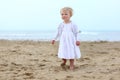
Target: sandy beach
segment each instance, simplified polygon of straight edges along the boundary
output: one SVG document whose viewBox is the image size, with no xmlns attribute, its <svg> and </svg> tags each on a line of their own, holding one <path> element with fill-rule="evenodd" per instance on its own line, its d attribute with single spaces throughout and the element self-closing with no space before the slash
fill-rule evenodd
<svg viewBox="0 0 120 80">
<path fill-rule="evenodd" d="M 57 57 L 58 46 L 58 42 L 54 45 L 50 44 L 52 43 L 48 41 L 27 41 L 4 40 L 0 40 L 0 80 L 120 80 L 120 42 L 109 42 L 105 41 L 93 42 L 81 42 L 80 49 L 81 49 L 82 57 L 79 59 L 75 60 L 75 67 L 74 71 L 69 70 L 69 61 L 68 61 L 66 66 L 63 69 L 60 65 L 62 61 L 62 60 Z"/>
</svg>

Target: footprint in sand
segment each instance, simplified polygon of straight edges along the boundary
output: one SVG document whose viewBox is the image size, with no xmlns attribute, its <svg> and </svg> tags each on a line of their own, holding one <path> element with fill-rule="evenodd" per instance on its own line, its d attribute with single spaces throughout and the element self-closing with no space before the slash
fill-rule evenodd
<svg viewBox="0 0 120 80">
<path fill-rule="evenodd" d="M 22 64 L 18 64 L 13 62 L 10 63 L 13 65 L 18 66 L 22 66 Z"/>
<path fill-rule="evenodd" d="M 9 52 L 17 52 L 17 50 L 12 50 Z"/>
<path fill-rule="evenodd" d="M 90 57 L 84 57 L 80 59 L 80 61 L 91 60 Z"/>
<path fill-rule="evenodd" d="M 33 73 L 25 72 L 27 73 L 22 74 L 28 76 L 34 75 L 33 74 Z"/>
<path fill-rule="evenodd" d="M 59 72 L 62 71 L 66 71 L 68 69 L 66 67 L 56 66 L 51 66 L 49 69 L 49 71 Z"/>
<path fill-rule="evenodd" d="M 61 65 L 61 68 L 66 71 L 69 67 L 68 65 Z"/>
<path fill-rule="evenodd" d="M 51 61 L 47 60 L 43 59 L 42 62 L 49 62 Z"/>
<path fill-rule="evenodd" d="M 110 52 L 98 52 L 96 53 L 103 54 L 108 54 Z"/>
<path fill-rule="evenodd" d="M 111 78 L 108 80 L 116 80 L 112 78 Z"/>
<path fill-rule="evenodd" d="M 4 68 L 8 66 L 8 64 L 0 64 L 0 72 L 3 72 L 7 70 L 8 69 Z"/>
<path fill-rule="evenodd" d="M 39 59 L 30 59 L 30 61 L 39 61 Z"/>
<path fill-rule="evenodd" d="M 23 75 L 27 76 L 23 79 L 34 79 L 35 78 L 33 74 L 34 73 L 29 72 L 27 72 L 23 74 Z"/>
<path fill-rule="evenodd" d="M 75 78 L 72 76 L 67 76 L 65 77 L 70 79 L 71 78 Z"/>
<path fill-rule="evenodd" d="M 113 50 L 120 51 L 120 48 L 113 48 L 115 49 Z"/>
<path fill-rule="evenodd" d="M 88 80 L 92 80 L 95 79 L 95 76 L 92 76 L 84 75 L 81 77 L 88 78 L 90 79 Z"/>
<path fill-rule="evenodd" d="M 46 66 L 46 65 L 42 63 L 38 66 L 41 67 Z"/>
<path fill-rule="evenodd" d="M 89 64 L 84 64 L 80 65 L 80 68 L 85 68 L 89 66 Z"/>
<path fill-rule="evenodd" d="M 9 65 L 7 64 L 3 63 L 5 64 L 0 64 L 0 66 L 5 66 L 5 67 Z"/>
</svg>

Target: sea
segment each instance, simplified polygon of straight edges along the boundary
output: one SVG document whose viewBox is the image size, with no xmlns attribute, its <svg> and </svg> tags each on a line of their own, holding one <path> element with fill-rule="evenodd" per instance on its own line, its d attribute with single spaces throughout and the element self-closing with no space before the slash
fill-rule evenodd
<svg viewBox="0 0 120 80">
<path fill-rule="evenodd" d="M 5 40 L 3 39 L 8 40 L 26 40 L 41 41 L 51 41 L 56 35 L 56 31 L 54 30 L 32 30 L 34 31 L 30 30 L 32 31 L 0 31 L 0 40 Z M 120 41 L 120 31 L 80 31 L 79 35 L 78 36 L 79 40 L 82 41 Z"/>
</svg>

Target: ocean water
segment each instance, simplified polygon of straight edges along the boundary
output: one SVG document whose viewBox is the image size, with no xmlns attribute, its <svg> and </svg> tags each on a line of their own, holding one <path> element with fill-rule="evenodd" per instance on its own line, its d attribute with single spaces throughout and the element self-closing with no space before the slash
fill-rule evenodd
<svg viewBox="0 0 120 80">
<path fill-rule="evenodd" d="M 42 41 L 47 41 L 51 40 L 55 37 L 56 33 L 56 31 L 0 31 L 0 39 L 15 40 L 34 40 L 39 41 L 37 40 Z M 79 40 L 82 41 L 120 41 L 120 37 L 119 34 L 120 36 L 120 31 L 81 31 L 83 32 L 79 33 Z"/>
<path fill-rule="evenodd" d="M 120 41 L 120 37 L 119 34 L 120 36 L 120 31 L 90 31 L 86 32 L 82 32 L 80 35 L 80 40 L 85 41 Z"/>
</svg>

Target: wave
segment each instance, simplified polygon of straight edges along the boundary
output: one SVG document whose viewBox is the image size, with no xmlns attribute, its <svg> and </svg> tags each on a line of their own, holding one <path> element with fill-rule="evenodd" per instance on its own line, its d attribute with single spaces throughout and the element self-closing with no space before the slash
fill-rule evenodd
<svg viewBox="0 0 120 80">
<path fill-rule="evenodd" d="M 50 40 L 54 38 L 56 34 L 55 31 L 13 31 L 9 32 L 5 31 L 4 32 L 0 32 L 0 39 L 16 40 Z M 79 39 L 82 41 L 96 41 L 100 40 L 109 41 L 120 41 L 120 37 L 117 36 L 120 35 L 120 32 L 106 32 L 92 31 L 82 31 L 84 32 L 80 32 Z"/>
</svg>

